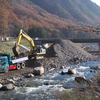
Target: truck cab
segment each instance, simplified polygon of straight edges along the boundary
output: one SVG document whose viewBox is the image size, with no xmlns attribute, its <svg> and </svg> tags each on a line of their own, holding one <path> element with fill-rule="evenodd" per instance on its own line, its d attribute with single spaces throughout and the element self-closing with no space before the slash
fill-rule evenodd
<svg viewBox="0 0 100 100">
<path fill-rule="evenodd" d="M 6 56 L 0 56 L 0 72 L 8 72 L 9 68 L 9 64 L 8 57 Z"/>
<path fill-rule="evenodd" d="M 0 72 L 5 72 L 5 73 L 9 71 L 10 70 L 14 69 L 18 69 L 18 70 L 25 67 L 26 63 L 28 59 L 28 57 L 25 57 L 16 59 L 12 59 L 12 57 L 10 53 L 0 53 Z"/>
<path fill-rule="evenodd" d="M 5 73 L 12 69 L 15 69 L 16 67 L 16 65 L 12 64 L 12 58 L 10 53 L 0 53 L 0 70 L 1 72 L 5 72 Z"/>
</svg>

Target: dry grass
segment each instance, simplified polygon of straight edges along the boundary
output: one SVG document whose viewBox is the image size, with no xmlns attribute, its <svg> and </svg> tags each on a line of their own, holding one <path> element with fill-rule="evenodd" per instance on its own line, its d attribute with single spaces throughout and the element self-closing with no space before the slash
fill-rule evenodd
<svg viewBox="0 0 100 100">
<path fill-rule="evenodd" d="M 88 87 L 86 88 L 76 88 L 71 91 L 67 91 L 67 89 L 65 93 L 65 91 L 62 92 L 56 91 L 56 96 L 55 94 L 56 100 L 100 100 L 100 88 L 94 87 Z"/>
<path fill-rule="evenodd" d="M 12 57 L 14 55 L 12 49 L 14 47 L 15 43 L 17 40 L 15 38 L 15 40 L 3 41 L 5 42 L 0 42 L 0 53 L 11 53 Z M 28 41 L 24 39 L 22 39 L 20 44 L 21 44 L 25 46 L 30 47 L 30 45 L 29 41 Z"/>
<path fill-rule="evenodd" d="M 93 77 L 92 81 L 88 81 L 88 86 L 87 87 L 79 88 L 75 88 L 71 91 L 65 90 L 67 91 L 60 92 L 62 91 L 55 91 L 55 96 L 56 100 L 100 100 L 100 87 L 98 86 L 98 82 L 100 82 L 100 76 L 97 76 Z"/>
</svg>

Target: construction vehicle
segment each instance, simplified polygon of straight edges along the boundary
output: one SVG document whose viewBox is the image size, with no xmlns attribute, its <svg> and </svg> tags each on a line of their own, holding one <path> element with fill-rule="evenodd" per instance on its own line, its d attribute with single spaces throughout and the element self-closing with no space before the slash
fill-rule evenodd
<svg viewBox="0 0 100 100">
<path fill-rule="evenodd" d="M 17 42 L 16 42 L 14 47 L 13 48 L 13 52 L 16 57 L 24 56 L 29 55 L 36 56 L 45 55 L 46 53 L 46 49 L 41 46 L 43 45 L 37 45 L 35 44 L 33 39 L 21 29 L 19 33 Z M 20 44 L 22 37 L 24 37 L 27 41 L 28 39 L 29 44 L 30 42 L 30 47 L 31 49 L 30 50 L 24 46 Z M 23 50 L 20 48 L 25 48 Z M 24 52 L 25 49 L 27 52 Z"/>
<path fill-rule="evenodd" d="M 28 59 L 28 57 L 19 58 L 17 59 L 13 59 L 13 58 L 10 53 L 0 53 L 0 72 L 5 72 L 5 73 L 9 71 L 9 70 L 18 69 L 18 70 L 25 67 L 26 65 L 26 63 Z"/>
</svg>

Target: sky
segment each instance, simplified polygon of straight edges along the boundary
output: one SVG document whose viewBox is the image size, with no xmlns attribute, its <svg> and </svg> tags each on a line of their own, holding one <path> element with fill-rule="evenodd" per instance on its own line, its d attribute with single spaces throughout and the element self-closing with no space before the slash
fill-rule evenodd
<svg viewBox="0 0 100 100">
<path fill-rule="evenodd" d="M 90 0 L 93 2 L 100 6 L 100 0 Z"/>
</svg>

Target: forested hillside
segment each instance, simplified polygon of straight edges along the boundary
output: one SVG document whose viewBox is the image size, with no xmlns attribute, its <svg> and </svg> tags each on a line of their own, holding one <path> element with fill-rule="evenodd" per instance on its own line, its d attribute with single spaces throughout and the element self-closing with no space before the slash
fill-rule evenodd
<svg viewBox="0 0 100 100">
<path fill-rule="evenodd" d="M 95 25 L 99 23 L 100 17 L 100 7 L 95 4 L 89 0 L 0 0 L 0 36 L 17 36 L 19 31 L 21 28 L 25 30 L 31 37 L 50 37 L 72 38 L 80 38 L 82 37 L 91 38 L 93 35 L 95 38 L 96 34 L 94 33 L 85 32 L 79 31 L 72 31 L 74 28 L 83 26 L 88 25 Z"/>
<path fill-rule="evenodd" d="M 48 0 L 30 0 L 33 1 L 36 5 L 40 5 L 39 6 L 47 11 L 52 14 L 55 14 L 62 18 L 69 19 L 73 20 L 80 21 L 87 23 L 94 24 L 92 23 L 98 22 L 99 19 L 100 21 L 100 7 L 95 4 L 92 2 L 90 1 L 92 0 L 52 0 L 54 1 Z"/>
</svg>

